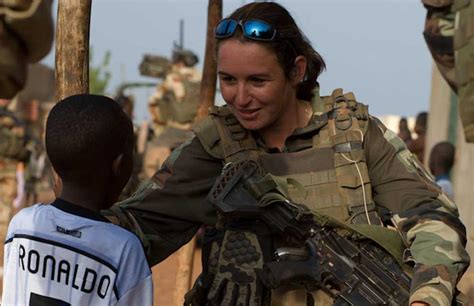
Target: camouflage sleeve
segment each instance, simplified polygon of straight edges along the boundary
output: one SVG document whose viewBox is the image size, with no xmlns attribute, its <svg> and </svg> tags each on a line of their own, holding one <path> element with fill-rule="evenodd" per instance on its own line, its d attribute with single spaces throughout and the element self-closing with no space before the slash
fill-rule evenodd
<svg viewBox="0 0 474 306">
<path fill-rule="evenodd" d="M 411 288 L 411 297 L 410 302 L 421 301 L 432 305 L 450 305 L 457 282 L 469 265 L 469 256 L 465 250 L 466 238 L 466 230 L 460 220 L 456 205 L 443 194 L 438 186 L 434 184 L 430 176 L 397 135 L 383 126 L 377 119 L 371 118 L 365 141 L 365 147 L 369 172 L 373 186 L 374 198 L 376 203 L 389 209 L 392 214 L 392 221 L 402 236 L 408 248 L 405 254 L 405 259 L 415 264 L 415 268 Z"/>
<path fill-rule="evenodd" d="M 434 60 L 440 72 L 454 91 L 457 91 L 455 79 L 454 47 L 455 13 L 452 12 L 451 7 L 453 0 L 422 0 L 423 3 L 427 9 L 427 13 L 423 35 Z"/>
<path fill-rule="evenodd" d="M 197 138 L 194 138 L 174 151 L 150 180 L 143 183 L 132 197 L 114 206 L 103 214 L 114 222 L 136 233 L 143 242 L 150 265 L 155 265 L 177 250 L 191 239 L 202 224 L 215 224 L 217 220 L 216 212 L 212 206 L 206 199 L 207 195 L 215 180 L 220 173 L 222 165 L 221 160 L 212 157 L 206 152 Z"/>
</svg>

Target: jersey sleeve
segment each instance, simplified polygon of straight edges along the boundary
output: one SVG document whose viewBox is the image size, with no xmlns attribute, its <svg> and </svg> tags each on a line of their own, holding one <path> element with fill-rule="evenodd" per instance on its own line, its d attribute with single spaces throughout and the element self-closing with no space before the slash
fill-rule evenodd
<svg viewBox="0 0 474 306">
<path fill-rule="evenodd" d="M 151 275 L 141 280 L 141 282 L 139 283 L 124 294 L 118 301 L 115 305 L 118 306 L 149 306 L 153 305 L 153 288 L 152 277 Z"/>
<path fill-rule="evenodd" d="M 364 146 L 376 204 L 386 208 L 391 212 L 392 220 L 408 247 L 407 258 L 415 263 L 415 270 L 412 282 L 410 303 L 414 301 L 420 301 L 433 305 L 450 305 L 457 282 L 469 265 L 469 256 L 465 250 L 466 238 L 466 230 L 459 218 L 457 207 L 440 189 L 433 181 L 431 177 L 396 134 L 388 129 L 376 119 L 372 118 L 369 123 L 369 127 L 366 137 Z"/>
<path fill-rule="evenodd" d="M 31 210 L 31 208 L 25 208 L 20 211 L 15 215 L 13 217 L 10 221 L 7 230 L 4 243 L 4 258 L 2 258 L 3 262 L 3 267 L 7 266 L 8 257 L 9 255 L 11 242 L 15 233 L 17 229 L 21 227 L 20 223 L 21 223 L 22 216 L 24 215 L 27 210 Z"/>
<path fill-rule="evenodd" d="M 156 264 L 164 259 L 190 240 L 202 224 L 215 224 L 217 220 L 216 211 L 206 199 L 208 193 L 221 171 L 222 162 L 207 153 L 197 138 L 193 138 L 192 140 L 184 144 L 173 152 L 151 179 L 144 183 L 131 198 L 115 206 L 110 210 L 104 213 L 109 218 L 117 220 L 120 225 L 136 233 L 142 241 L 147 252 L 147 257 L 150 265 Z"/>
<path fill-rule="evenodd" d="M 141 305 L 145 306 L 149 305 L 153 305 L 153 291 L 152 274 L 144 253 L 140 240 L 133 234 L 127 231 L 123 230 L 121 237 L 127 237 L 127 239 L 122 246 L 123 250 L 118 269 L 115 291 L 114 293 L 117 298 L 117 305 Z"/>
</svg>

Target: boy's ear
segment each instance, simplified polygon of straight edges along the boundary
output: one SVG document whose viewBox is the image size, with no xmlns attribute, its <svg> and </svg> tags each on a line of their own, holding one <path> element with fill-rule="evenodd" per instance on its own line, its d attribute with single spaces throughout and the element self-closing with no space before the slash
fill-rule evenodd
<svg viewBox="0 0 474 306">
<path fill-rule="evenodd" d="M 118 175 L 120 172 L 120 170 L 124 155 L 124 153 L 121 153 L 115 158 L 112 164 L 112 170 L 115 175 Z"/>
<path fill-rule="evenodd" d="M 62 186 L 63 186 L 61 178 L 58 175 L 54 169 L 52 169 L 53 179 L 53 191 L 55 195 L 55 197 L 59 197 L 61 194 L 62 190 Z"/>
</svg>

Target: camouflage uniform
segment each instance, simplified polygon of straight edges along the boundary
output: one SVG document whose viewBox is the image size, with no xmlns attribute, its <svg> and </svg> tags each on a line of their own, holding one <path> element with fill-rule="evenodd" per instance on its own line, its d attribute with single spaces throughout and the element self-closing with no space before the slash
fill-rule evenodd
<svg viewBox="0 0 474 306">
<path fill-rule="evenodd" d="M 28 157 L 28 152 L 26 148 L 26 140 L 24 127 L 20 123 L 14 114 L 0 106 L 0 239 L 4 240 L 9 222 L 13 212 L 13 202 L 17 194 L 17 181 L 16 174 L 19 161 L 25 161 Z M 3 248 L 0 249 L 0 258 L 3 258 Z"/>
<path fill-rule="evenodd" d="M 259 137 L 249 143 L 252 133 L 239 129 L 239 124 L 225 107 L 212 109 L 212 115 L 195 128 L 196 136 L 175 150 L 150 180 L 142 185 L 133 197 L 108 211 L 110 218 L 137 233 L 143 239 L 150 265 L 157 264 L 190 240 L 202 223 L 209 225 L 203 244 L 203 283 L 207 290 L 204 304 L 213 305 L 226 304 L 226 299 L 233 286 L 240 293 L 234 302 L 250 300 L 249 306 L 268 303 L 266 291 L 252 282 L 249 286 L 238 286 L 232 275 L 255 275 L 254 268 L 271 259 L 265 251 L 267 246 L 278 244 L 277 238 L 267 234 L 260 227 L 252 233 L 237 225 L 233 230 L 219 228 L 217 210 L 205 199 L 225 163 L 233 155 L 236 160 L 250 156 L 242 153 L 247 149 L 261 158 L 264 168 L 272 174 L 285 177 L 291 176 L 300 182 L 306 192 L 304 196 L 296 190 L 288 190 L 292 200 L 349 223 L 358 218 L 351 214 L 347 210 L 355 207 L 347 200 L 363 198 L 370 208 L 367 218 L 377 222 L 375 211 L 384 211 L 385 219 L 391 219 L 403 238 L 407 248 L 404 259 L 416 265 L 411 290 L 411 301 L 423 301 L 433 305 L 449 305 L 457 282 L 469 264 L 469 257 L 464 248 L 466 241 L 465 229 L 459 218 L 457 208 L 440 190 L 397 135 L 383 126 L 377 119 L 369 116 L 366 106 L 356 102 L 352 94 L 342 95 L 342 90 L 335 90 L 332 96 L 315 99 L 313 107 L 314 115 L 307 127 L 297 130 L 288 138 L 282 151 L 265 147 Z M 272 305 L 307 305 L 305 291 L 282 288 L 284 292 L 272 291 Z M 253 246 L 252 250 L 260 255 L 251 254 L 253 267 L 248 262 L 239 265 L 229 258 L 229 244 L 236 239 Z M 232 144 L 222 138 L 215 118 L 222 118 L 230 125 L 228 131 L 237 141 Z M 317 305 L 332 305 L 330 298 L 321 291 L 312 292 Z M 223 287 L 229 288 L 222 301 L 216 291 Z M 354 164 L 349 158 L 355 159 L 360 176 L 354 176 Z M 345 106 L 336 109 L 332 107 L 342 100 Z M 349 132 L 331 134 L 333 130 L 345 130 Z M 257 291 L 261 292 L 260 299 L 254 299 Z M 341 152 L 349 152 L 347 161 Z M 357 126 L 357 130 L 351 130 L 352 125 Z"/>
<path fill-rule="evenodd" d="M 450 86 L 458 95 L 459 111 L 464 130 L 465 137 L 467 142 L 474 142 L 474 73 L 473 75 L 474 39 L 472 33 L 472 26 L 474 19 L 474 2 L 467 0 L 422 0 L 428 12 L 426 18 L 424 36 L 433 58 L 436 63 L 439 70 Z"/>
<path fill-rule="evenodd" d="M 36 62 L 43 58 L 50 51 L 53 40 L 53 24 L 51 7 L 53 0 L 0 0 L 0 98 L 13 98 L 26 83 L 27 64 Z"/>
</svg>

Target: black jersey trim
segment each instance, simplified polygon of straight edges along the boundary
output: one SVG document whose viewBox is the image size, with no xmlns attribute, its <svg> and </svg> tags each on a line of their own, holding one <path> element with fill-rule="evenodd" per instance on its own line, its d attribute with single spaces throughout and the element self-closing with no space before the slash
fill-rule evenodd
<svg viewBox="0 0 474 306">
<path fill-rule="evenodd" d="M 108 262 L 98 257 L 83 250 L 64 244 L 56 241 L 43 238 L 25 234 L 15 234 L 10 240 L 17 238 L 22 238 L 36 241 L 56 246 L 61 247 L 80 254 L 90 258 L 106 266 L 112 270 L 116 274 L 118 274 L 118 269 Z M 113 289 L 116 295 L 117 301 L 119 298 L 119 292 L 117 287 L 115 283 Z"/>
<path fill-rule="evenodd" d="M 13 237 L 8 239 L 4 242 L 5 245 L 13 241 Z"/>
<path fill-rule="evenodd" d="M 90 219 L 97 221 L 105 222 L 110 223 L 110 221 L 104 217 L 99 213 L 88 209 L 77 205 L 67 201 L 60 198 L 56 198 L 55 200 L 51 205 L 58 209 L 59 209 L 67 213 Z"/>
</svg>

